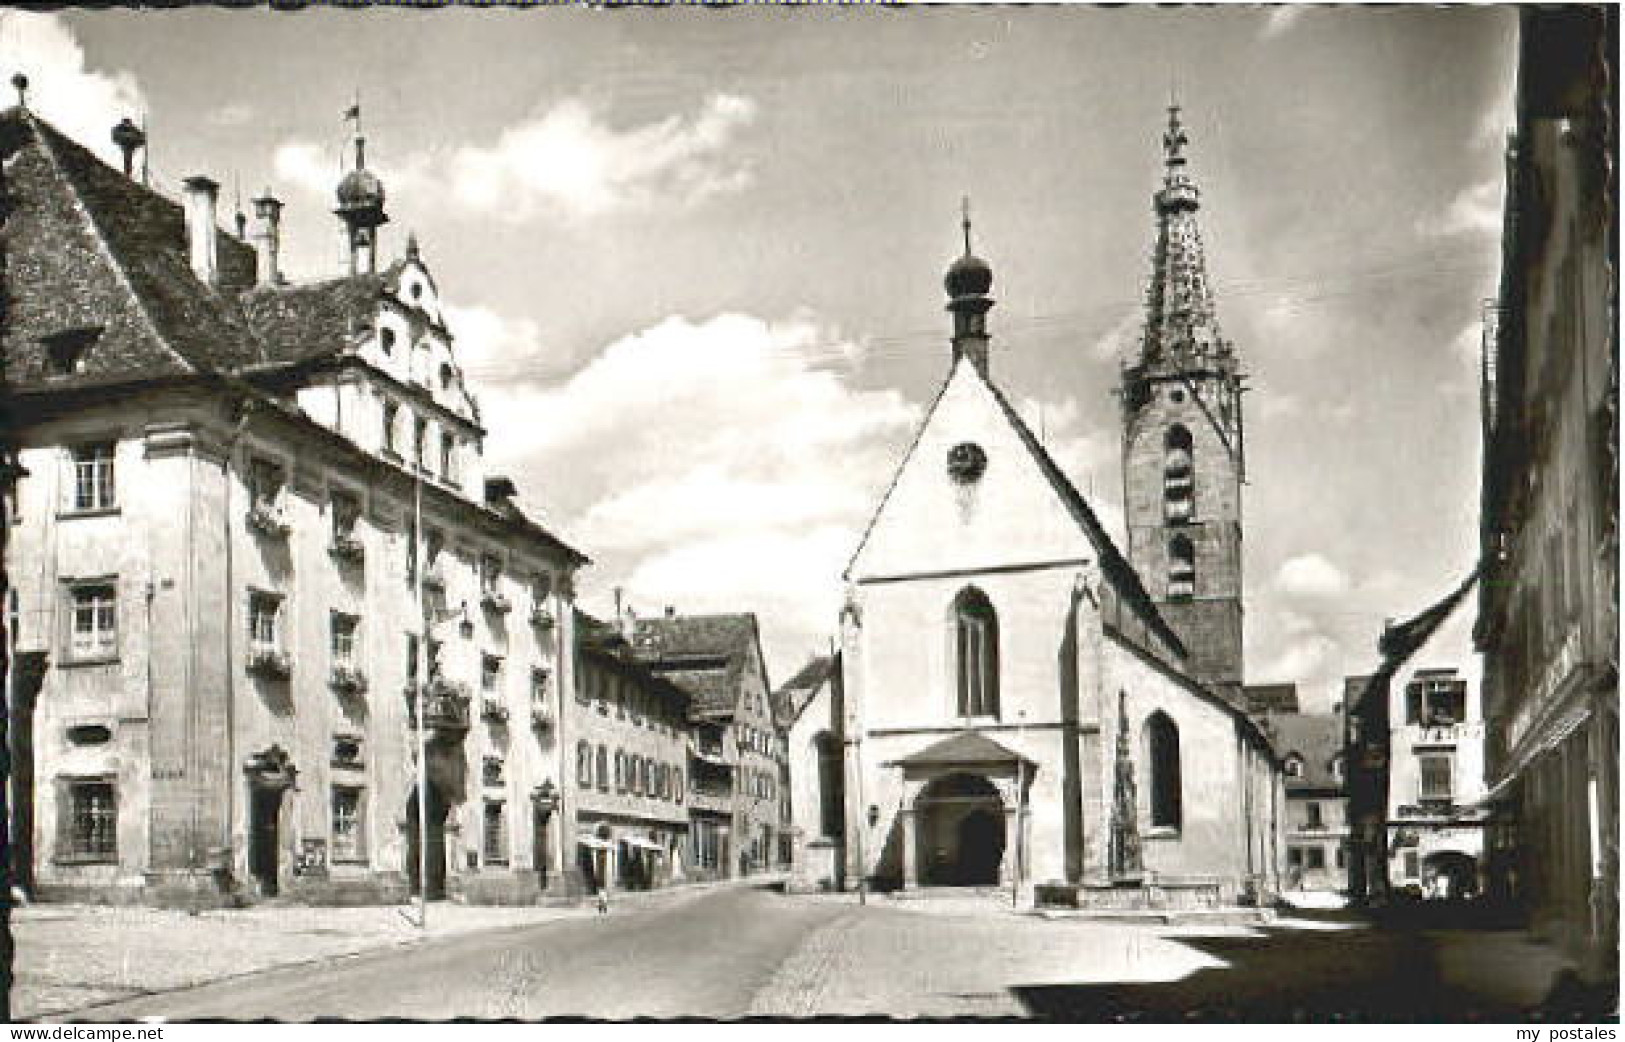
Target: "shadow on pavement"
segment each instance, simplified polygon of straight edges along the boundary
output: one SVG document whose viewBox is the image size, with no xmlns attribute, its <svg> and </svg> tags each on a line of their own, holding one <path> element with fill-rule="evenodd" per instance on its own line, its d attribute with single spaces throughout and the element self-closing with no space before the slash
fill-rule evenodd
<svg viewBox="0 0 1625 1042">
<path fill-rule="evenodd" d="M 1437 939 L 1420 930 L 1357 928 L 1327 931 L 1276 926 L 1256 928 L 1251 936 L 1167 937 L 1224 963 L 1173 981 L 1083 982 L 1012 987 L 1011 994 L 1037 1019 L 1073 1022 L 1233 1022 L 1262 1023 L 1319 1022 L 1406 1022 L 1613 1021 L 1616 992 L 1608 987 L 1584 987 L 1575 978 L 1556 978 L 1545 1001 L 1532 1006 L 1495 992 L 1494 987 L 1459 988 L 1440 976 Z M 1293 919 L 1352 924 L 1361 921 L 1358 912 L 1293 912 Z"/>
</svg>

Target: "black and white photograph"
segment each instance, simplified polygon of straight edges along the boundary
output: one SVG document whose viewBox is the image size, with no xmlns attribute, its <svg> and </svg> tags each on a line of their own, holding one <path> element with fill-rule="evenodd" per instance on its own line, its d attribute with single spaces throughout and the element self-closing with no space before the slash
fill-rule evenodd
<svg viewBox="0 0 1625 1042">
<path fill-rule="evenodd" d="M 317 1035 L 334 1022 L 894 1022 L 1554 1024 L 1607 1040 L 1619 1022 L 1618 6 L 1613 5 L 351 4 L 0 7 L 0 661 L 4 674 L 0 951 L 8 1023 L 132 1025 L 136 1041 L 219 1021 Z"/>
</svg>

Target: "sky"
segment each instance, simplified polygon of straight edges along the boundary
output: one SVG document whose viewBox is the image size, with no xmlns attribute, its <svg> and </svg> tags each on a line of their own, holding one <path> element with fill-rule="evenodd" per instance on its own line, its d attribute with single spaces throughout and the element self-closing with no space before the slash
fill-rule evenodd
<svg viewBox="0 0 1625 1042">
<path fill-rule="evenodd" d="M 28 73 L 30 107 L 112 161 L 111 126 L 125 115 L 147 119 L 153 182 L 167 192 L 196 172 L 221 181 L 228 204 L 270 189 L 285 201 L 284 265 L 295 279 L 338 274 L 341 257 L 332 193 L 345 157 L 344 110 L 360 97 L 370 164 L 389 191 L 383 254 L 396 256 L 414 231 L 445 298 L 456 350 L 483 409 L 492 467 L 515 478 L 528 509 L 594 559 L 580 581 L 584 606 L 606 613 L 617 587 L 640 612 L 756 611 L 762 622 L 771 680 L 781 682 L 834 636 L 845 564 L 950 363 L 941 275 L 960 250 L 960 199 L 970 197 L 976 251 L 995 268 L 992 373 L 1121 540 L 1117 364 L 1137 339 L 1154 226 L 1151 206 L 1169 97 L 1182 103 L 1219 320 L 1248 371 L 1245 596 L 1248 682 L 1299 681 L 1309 708 L 1329 708 L 1339 677 L 1371 669 L 1383 620 L 1411 616 L 1453 589 L 1476 558 L 1480 308 L 1497 283 L 1505 133 L 1511 128 L 1516 13 L 1496 7 L 1126 8 L 976 6 L 878 10 L 825 8 L 0 12 L 0 74 Z M 1444 653 L 1469 666 L 1465 623 Z"/>
</svg>

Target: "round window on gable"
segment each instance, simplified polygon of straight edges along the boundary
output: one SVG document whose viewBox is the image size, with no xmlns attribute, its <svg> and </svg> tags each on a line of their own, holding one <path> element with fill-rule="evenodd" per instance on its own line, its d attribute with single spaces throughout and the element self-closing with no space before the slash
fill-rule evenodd
<svg viewBox="0 0 1625 1042">
<path fill-rule="evenodd" d="M 414 301 L 420 299 L 422 295 L 423 287 L 421 282 L 414 282 L 411 286 L 409 291 L 411 296 Z"/>
<path fill-rule="evenodd" d="M 950 478 L 955 482 L 963 485 L 973 483 L 980 479 L 986 469 L 987 457 L 983 449 L 975 443 L 963 442 L 950 449 L 947 458 L 947 468 Z"/>
<path fill-rule="evenodd" d="M 1174 403 L 1182 403 L 1185 399 L 1185 392 L 1181 389 L 1176 388 L 1171 391 L 1170 398 Z"/>
</svg>

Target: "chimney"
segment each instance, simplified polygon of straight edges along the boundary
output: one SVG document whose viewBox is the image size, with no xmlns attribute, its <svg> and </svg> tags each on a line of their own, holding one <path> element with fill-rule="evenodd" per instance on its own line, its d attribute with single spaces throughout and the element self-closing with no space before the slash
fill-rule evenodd
<svg viewBox="0 0 1625 1042">
<path fill-rule="evenodd" d="M 263 286 L 273 286 L 281 283 L 281 274 L 279 270 L 280 218 L 283 203 L 272 195 L 267 187 L 263 195 L 253 201 L 256 220 L 256 225 L 253 238 L 257 256 L 257 284 Z"/>
<path fill-rule="evenodd" d="M 218 267 L 216 209 L 219 185 L 206 176 L 196 175 L 184 180 L 184 208 L 189 244 L 189 255 L 192 268 L 199 279 L 211 285 L 218 283 Z"/>
<path fill-rule="evenodd" d="M 665 618 L 670 619 L 676 618 L 677 613 L 674 605 L 666 605 L 664 611 Z"/>
<path fill-rule="evenodd" d="M 485 505 L 492 509 L 501 509 L 509 505 L 510 500 L 517 494 L 517 489 L 513 481 L 508 477 L 496 475 L 485 478 L 484 485 L 484 497 Z"/>
</svg>

